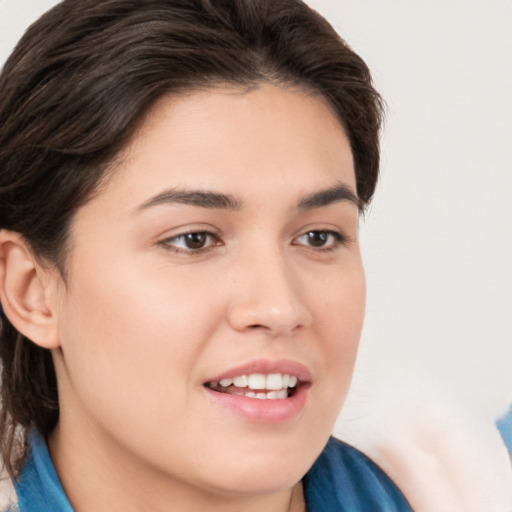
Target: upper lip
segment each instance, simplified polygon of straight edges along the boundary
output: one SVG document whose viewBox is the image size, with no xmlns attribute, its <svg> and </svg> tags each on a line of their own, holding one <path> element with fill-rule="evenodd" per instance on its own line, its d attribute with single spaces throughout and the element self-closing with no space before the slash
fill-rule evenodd
<svg viewBox="0 0 512 512">
<path fill-rule="evenodd" d="M 207 380 L 206 382 L 218 382 L 223 379 L 232 378 L 243 375 L 257 374 L 274 374 L 276 373 L 292 375 L 296 376 L 300 382 L 311 382 L 312 378 L 311 373 L 306 366 L 296 361 L 285 359 L 276 360 L 258 359 L 232 368 Z"/>
</svg>

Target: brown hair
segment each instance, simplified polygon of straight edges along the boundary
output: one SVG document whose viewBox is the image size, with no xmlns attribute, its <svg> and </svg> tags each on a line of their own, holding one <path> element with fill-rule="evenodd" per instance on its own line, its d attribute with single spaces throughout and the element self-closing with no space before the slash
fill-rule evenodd
<svg viewBox="0 0 512 512">
<path fill-rule="evenodd" d="M 24 237 L 40 260 L 56 266 L 65 279 L 66 240 L 74 213 L 91 197 L 116 155 L 127 143 L 144 114 L 162 95 L 219 84 L 256 85 L 262 81 L 298 85 L 321 95 L 331 104 L 347 134 L 354 158 L 358 197 L 365 206 L 374 194 L 379 168 L 379 132 L 382 115 L 381 100 L 373 86 L 367 66 L 335 32 L 326 20 L 299 0 L 79 0 L 63 0 L 29 28 L 6 63 L 0 78 L 0 228 L 16 231 Z M 56 376 L 50 352 L 35 345 L 15 329 L 4 314 L 1 318 L 0 356 L 2 364 L 0 427 L 0 448 L 8 473 L 15 478 L 26 456 L 28 431 L 34 427 L 47 437 L 58 421 L 59 409 Z"/>
</svg>

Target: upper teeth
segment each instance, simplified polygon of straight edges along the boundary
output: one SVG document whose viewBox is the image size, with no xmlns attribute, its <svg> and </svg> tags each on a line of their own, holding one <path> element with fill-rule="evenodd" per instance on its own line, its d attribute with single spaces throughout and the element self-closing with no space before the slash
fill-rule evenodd
<svg viewBox="0 0 512 512">
<path fill-rule="evenodd" d="M 276 373 L 274 374 L 254 374 L 237 376 L 232 378 L 226 378 L 219 381 L 220 386 L 225 387 L 233 385 L 240 388 L 247 387 L 251 389 L 258 390 L 268 389 L 269 390 L 278 390 L 288 388 L 292 388 L 297 384 L 298 380 L 296 376 L 285 374 Z"/>
</svg>

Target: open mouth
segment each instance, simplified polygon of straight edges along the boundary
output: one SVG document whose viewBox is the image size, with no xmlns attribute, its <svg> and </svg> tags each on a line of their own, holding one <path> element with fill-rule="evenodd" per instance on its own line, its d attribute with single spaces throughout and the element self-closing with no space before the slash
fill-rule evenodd
<svg viewBox="0 0 512 512">
<path fill-rule="evenodd" d="M 295 394 L 301 385 L 301 383 L 295 375 L 276 373 L 269 374 L 253 373 L 255 374 L 242 375 L 231 378 L 225 378 L 218 381 L 210 381 L 204 384 L 208 388 L 217 392 L 257 399 L 270 400 L 276 400 L 289 398 Z"/>
</svg>

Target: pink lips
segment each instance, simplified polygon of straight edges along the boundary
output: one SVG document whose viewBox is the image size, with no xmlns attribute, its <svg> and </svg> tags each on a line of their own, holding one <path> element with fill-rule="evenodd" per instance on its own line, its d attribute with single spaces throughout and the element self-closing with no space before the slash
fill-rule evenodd
<svg viewBox="0 0 512 512">
<path fill-rule="evenodd" d="M 205 386 L 203 388 L 209 399 L 213 401 L 215 405 L 222 407 L 242 418 L 249 421 L 259 423 L 280 423 L 290 420 L 298 415 L 305 406 L 312 378 L 308 369 L 303 365 L 294 361 L 286 360 L 271 361 L 267 360 L 256 360 L 247 364 L 232 368 L 227 371 L 208 380 L 207 382 L 218 382 L 222 379 L 257 373 L 267 374 L 276 373 L 294 375 L 299 379 L 299 384 L 292 396 L 282 399 L 259 399 L 219 392 L 213 390 Z"/>
</svg>

